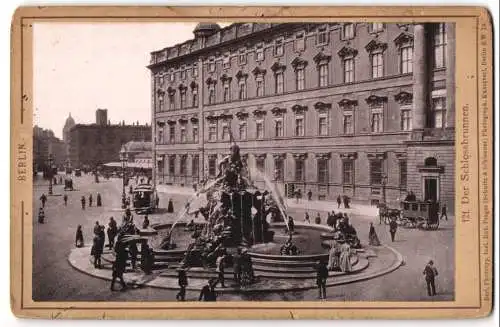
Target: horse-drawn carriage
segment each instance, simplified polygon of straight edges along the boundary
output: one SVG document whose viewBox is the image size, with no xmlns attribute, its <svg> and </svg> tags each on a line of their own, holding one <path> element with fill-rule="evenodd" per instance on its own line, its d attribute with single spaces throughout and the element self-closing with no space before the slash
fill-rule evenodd
<svg viewBox="0 0 500 327">
<path fill-rule="evenodd" d="M 65 191 L 69 190 L 72 191 L 74 190 L 73 185 L 73 180 L 70 178 L 66 178 L 65 180 L 64 189 Z"/>
<path fill-rule="evenodd" d="M 379 207 L 379 215 L 380 223 L 384 223 L 388 225 L 389 224 L 391 220 L 397 220 L 399 219 L 401 214 L 401 209 L 391 208 L 384 203 L 380 203 L 378 207 Z"/>
<path fill-rule="evenodd" d="M 421 201 L 402 201 L 401 204 L 402 211 L 400 220 L 402 227 L 412 228 L 416 228 L 428 230 L 437 230 L 439 226 L 439 202 Z"/>
<path fill-rule="evenodd" d="M 156 208 L 156 194 L 152 185 L 148 184 L 140 184 L 132 189 L 133 197 L 133 206 L 136 212 L 141 213 L 152 213 Z"/>
</svg>

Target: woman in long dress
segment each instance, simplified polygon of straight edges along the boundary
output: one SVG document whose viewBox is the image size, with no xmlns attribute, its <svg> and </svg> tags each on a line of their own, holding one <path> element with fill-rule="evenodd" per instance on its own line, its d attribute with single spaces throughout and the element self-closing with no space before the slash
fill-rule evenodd
<svg viewBox="0 0 500 327">
<path fill-rule="evenodd" d="M 374 228 L 373 223 L 370 223 L 369 236 L 369 245 L 374 246 L 380 246 L 381 244 Z"/>
<path fill-rule="evenodd" d="M 340 247 L 341 252 L 340 255 L 340 268 L 342 272 L 346 272 L 347 273 L 351 271 L 352 269 L 351 260 L 350 262 L 351 254 L 351 250 L 350 245 L 346 242 L 344 242 Z"/>
<path fill-rule="evenodd" d="M 335 239 L 334 241 L 333 239 L 331 248 L 329 252 L 329 258 L 328 265 L 327 267 L 329 271 L 335 270 L 339 268 L 339 259 L 340 249 L 339 244 Z"/>
</svg>

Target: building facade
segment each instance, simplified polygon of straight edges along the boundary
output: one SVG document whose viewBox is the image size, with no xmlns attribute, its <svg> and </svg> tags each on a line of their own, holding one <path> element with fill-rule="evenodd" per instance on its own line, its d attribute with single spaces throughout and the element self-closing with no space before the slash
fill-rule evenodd
<svg viewBox="0 0 500 327">
<path fill-rule="evenodd" d="M 394 24 L 372 23 L 285 24 L 239 23 L 222 28 L 214 24 L 198 24 L 192 40 L 151 53 L 152 113 L 157 182 L 188 185 L 201 179 L 215 177 L 218 161 L 229 152 L 231 137 L 239 144 L 254 181 L 263 183 L 262 174 L 268 175 L 289 197 L 298 188 L 304 194 L 311 190 L 315 199 L 333 199 L 342 193 L 356 200 L 375 204 L 384 200 L 395 203 L 411 190 L 421 199 L 432 199 L 448 205 L 449 210 L 453 211 L 454 200 L 455 40 L 454 24 Z"/>
<path fill-rule="evenodd" d="M 36 171 L 45 171 L 49 165 L 49 154 L 52 158 L 52 165 L 61 169 L 64 165 L 66 158 L 66 151 L 64 142 L 55 136 L 52 130 L 48 130 L 35 126 L 33 128 L 33 164 Z"/>
<path fill-rule="evenodd" d="M 63 141 L 65 145 L 65 150 L 66 156 L 65 160 L 69 161 L 70 140 L 70 131 L 76 124 L 73 118 L 69 112 L 69 115 L 66 120 L 63 129 L 63 134 L 62 132 L 63 137 Z"/>
<path fill-rule="evenodd" d="M 120 157 L 119 153 L 124 144 L 130 141 L 151 141 L 151 126 L 135 124 L 130 125 L 124 124 L 110 124 L 107 118 L 107 114 L 101 108 L 96 115 L 96 124 L 77 124 L 69 131 L 70 149 L 70 161 L 73 168 L 88 168 L 93 169 L 98 166 L 110 162 L 120 162 Z"/>
</svg>

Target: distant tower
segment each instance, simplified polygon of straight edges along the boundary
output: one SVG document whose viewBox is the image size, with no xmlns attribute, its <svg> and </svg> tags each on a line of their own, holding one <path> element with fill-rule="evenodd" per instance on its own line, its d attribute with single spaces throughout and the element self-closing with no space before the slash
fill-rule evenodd
<svg viewBox="0 0 500 327">
<path fill-rule="evenodd" d="M 220 30 L 220 26 L 218 24 L 214 23 L 199 23 L 195 28 L 193 31 L 193 35 L 194 34 L 196 39 L 198 40 L 199 46 L 201 48 L 205 47 L 206 43 L 206 38 L 211 35 L 219 31 Z"/>
<path fill-rule="evenodd" d="M 100 126 L 106 126 L 108 121 L 107 116 L 107 109 L 97 109 L 96 112 L 96 124 Z"/>
<path fill-rule="evenodd" d="M 67 160 L 69 158 L 70 146 L 70 131 L 72 127 L 76 125 L 76 124 L 70 113 L 69 114 L 69 115 L 65 122 L 65 124 L 63 128 L 63 140 L 65 147 Z"/>
</svg>

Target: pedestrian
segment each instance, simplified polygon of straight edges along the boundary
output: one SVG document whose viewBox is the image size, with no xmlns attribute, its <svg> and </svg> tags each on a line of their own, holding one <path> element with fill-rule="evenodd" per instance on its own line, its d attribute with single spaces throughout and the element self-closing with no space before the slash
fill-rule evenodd
<svg viewBox="0 0 500 327">
<path fill-rule="evenodd" d="M 98 220 L 97 222 L 96 220 L 93 230 L 94 235 L 97 236 L 100 232 L 101 227 Z"/>
<path fill-rule="evenodd" d="M 143 242 L 141 245 L 141 266 L 143 271 L 146 275 L 150 275 L 152 272 L 153 265 L 154 263 L 154 259 L 152 250 L 147 243 L 148 242 Z"/>
<path fill-rule="evenodd" d="M 324 261 L 322 260 L 317 263 L 316 271 L 317 277 L 317 283 L 319 295 L 320 300 L 321 299 L 326 299 L 326 283 L 328 276 L 328 270 L 326 265 Z"/>
<path fill-rule="evenodd" d="M 187 275 L 185 269 L 181 268 L 178 271 L 178 284 L 180 288 L 179 292 L 177 293 L 176 298 L 179 301 L 185 301 L 186 289 L 186 288 L 188 284 L 188 280 Z"/>
<path fill-rule="evenodd" d="M 341 243 L 340 250 L 339 264 L 342 272 L 348 273 L 352 271 L 351 256 L 351 249 L 349 243 L 348 243 L 344 240 L 339 240 L 339 243 Z"/>
<path fill-rule="evenodd" d="M 93 207 L 92 206 L 93 199 L 91 193 L 88 198 L 89 206 L 89 207 Z"/>
<path fill-rule="evenodd" d="M 211 279 L 209 279 L 207 283 L 202 289 L 199 296 L 199 301 L 216 301 L 217 297 L 217 295 L 215 291 L 215 285 L 217 282 L 217 280 Z"/>
<path fill-rule="evenodd" d="M 100 193 L 97 193 L 96 201 L 96 205 L 97 207 L 101 207 L 102 205 L 102 199 Z"/>
<path fill-rule="evenodd" d="M 158 208 L 159 206 L 159 197 L 160 196 L 156 195 L 155 202 L 155 207 Z"/>
<path fill-rule="evenodd" d="M 305 216 L 304 221 L 305 222 L 309 224 L 310 224 L 310 217 L 308 213 L 309 212 L 305 212 Z"/>
<path fill-rule="evenodd" d="M 64 194 L 63 198 L 64 202 L 64 205 L 67 206 L 68 197 L 67 194 Z"/>
<path fill-rule="evenodd" d="M 82 227 L 81 225 L 78 225 L 75 237 L 75 246 L 78 248 L 80 248 L 84 246 L 84 241 Z"/>
<path fill-rule="evenodd" d="M 295 226 L 293 218 L 290 216 L 288 216 L 288 223 L 287 221 L 288 232 L 291 234 L 295 233 L 294 232 L 294 226 Z"/>
<path fill-rule="evenodd" d="M 315 218 L 315 224 L 321 224 L 321 217 L 319 212 L 318 212 Z"/>
<path fill-rule="evenodd" d="M 238 247 L 237 249 L 237 253 L 233 256 L 233 274 L 234 280 L 238 286 L 241 282 L 241 248 Z"/>
<path fill-rule="evenodd" d="M 374 227 L 372 222 L 370 222 L 369 237 L 369 245 L 376 246 L 380 246 L 381 244 L 377 235 Z"/>
<path fill-rule="evenodd" d="M 443 204 L 442 209 L 441 207 L 441 212 L 440 221 L 444 216 L 447 222 L 448 219 L 447 214 L 447 208 L 446 204 Z"/>
<path fill-rule="evenodd" d="M 93 239 L 93 244 L 91 250 L 91 256 L 94 256 L 94 266 L 96 269 L 100 269 L 101 267 L 101 259 L 102 251 L 100 246 L 101 244 L 100 237 L 96 234 Z"/>
<path fill-rule="evenodd" d="M 43 193 L 40 198 L 42 204 L 42 208 L 45 208 L 45 204 L 47 200 L 47 196 Z"/>
<path fill-rule="evenodd" d="M 81 199 L 81 204 L 82 210 L 85 210 L 85 207 L 86 201 L 84 196 L 82 196 Z"/>
<path fill-rule="evenodd" d="M 435 279 L 438 275 L 438 271 L 434 265 L 433 260 L 430 260 L 424 269 L 423 274 L 425 275 L 425 279 L 427 286 L 428 297 L 429 296 L 436 296 Z"/>
<path fill-rule="evenodd" d="M 340 207 L 342 202 L 341 195 L 338 195 L 337 199 L 336 199 L 338 206 L 339 209 Z"/>
<path fill-rule="evenodd" d="M 44 224 L 45 215 L 44 212 L 43 208 L 40 208 L 39 210 L 38 217 L 38 221 L 40 224 Z"/>
<path fill-rule="evenodd" d="M 174 211 L 174 209 L 172 199 L 169 199 L 168 203 L 167 212 L 169 213 L 173 213 Z"/>
<path fill-rule="evenodd" d="M 397 224 L 396 219 L 392 219 L 390 222 L 389 226 L 390 228 L 391 241 L 394 242 L 395 240 L 395 236 L 397 229 L 398 225 Z"/>
<path fill-rule="evenodd" d="M 300 189 L 297 189 L 295 193 L 296 201 L 296 203 L 299 203 L 299 198 L 300 200 L 301 193 Z"/>
<path fill-rule="evenodd" d="M 129 194 L 132 194 L 133 192 L 133 187 L 131 184 L 129 187 Z"/>
<path fill-rule="evenodd" d="M 145 215 L 144 218 L 142 226 L 143 229 L 147 229 L 149 227 L 150 223 L 149 218 L 148 220 L 148 215 Z"/>
<path fill-rule="evenodd" d="M 223 251 L 216 260 L 216 271 L 218 274 L 218 278 L 216 284 L 219 283 L 221 284 L 221 287 L 225 288 L 224 275 L 225 255 Z"/>
<path fill-rule="evenodd" d="M 123 272 L 124 274 L 126 268 L 127 254 L 123 245 L 121 245 L 117 247 L 115 260 L 113 263 L 112 270 L 112 279 L 110 288 L 112 292 L 113 290 L 114 292 L 114 284 L 117 278 L 118 280 L 119 278 L 122 288 L 121 290 L 124 291 L 127 287 L 127 286 L 123 278 Z"/>
<path fill-rule="evenodd" d="M 133 270 L 136 270 L 136 264 L 137 260 L 138 250 L 136 243 L 132 242 L 129 246 L 129 252 L 130 256 L 131 264 Z"/>
<path fill-rule="evenodd" d="M 307 194 L 308 198 L 308 201 L 311 201 L 312 199 L 312 190 L 309 190 Z"/>
<path fill-rule="evenodd" d="M 108 237 L 108 245 L 109 249 L 112 249 L 114 245 L 115 238 L 118 232 L 117 224 L 113 217 L 110 217 L 108 225 L 107 233 Z"/>
<path fill-rule="evenodd" d="M 343 196 L 344 208 L 349 208 L 349 200 L 348 196 L 345 195 Z"/>
</svg>

